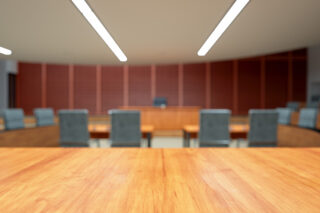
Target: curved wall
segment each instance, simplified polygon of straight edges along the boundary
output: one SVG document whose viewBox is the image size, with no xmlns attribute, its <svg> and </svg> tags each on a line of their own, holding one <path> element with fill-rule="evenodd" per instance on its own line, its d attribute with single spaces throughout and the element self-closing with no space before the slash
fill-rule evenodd
<svg viewBox="0 0 320 213">
<path fill-rule="evenodd" d="M 66 65 L 31 63 L 18 62 L 17 93 L 17 107 L 23 108 L 26 114 L 32 114 L 33 109 L 39 107 L 51 107 L 56 110 L 64 109 L 87 108 L 91 114 L 105 114 L 109 109 L 121 106 L 147 106 L 152 105 L 152 99 L 157 96 L 167 96 L 169 106 L 200 106 L 204 108 L 227 108 L 232 110 L 234 114 L 246 114 L 250 108 L 271 108 L 285 106 L 287 101 L 306 101 L 307 54 L 306 49 L 302 49 L 288 52 L 246 59 L 193 64 L 155 65 L 136 66 L 80 65 L 70 64 Z"/>
</svg>

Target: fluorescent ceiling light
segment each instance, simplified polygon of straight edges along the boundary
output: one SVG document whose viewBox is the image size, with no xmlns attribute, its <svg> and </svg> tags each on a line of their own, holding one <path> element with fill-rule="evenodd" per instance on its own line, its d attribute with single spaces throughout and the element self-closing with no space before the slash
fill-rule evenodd
<svg viewBox="0 0 320 213">
<path fill-rule="evenodd" d="M 6 55 L 11 55 L 12 53 L 12 51 L 3 47 L 0 47 L 0 53 Z"/>
<path fill-rule="evenodd" d="M 207 53 L 216 42 L 221 36 L 224 32 L 234 20 L 240 13 L 248 3 L 251 0 L 236 0 L 235 2 L 224 17 L 223 18 L 215 29 L 211 34 L 204 44 L 202 46 L 198 52 L 199 57 L 200 56 L 205 56 Z"/>
<path fill-rule="evenodd" d="M 127 57 L 125 55 L 117 44 L 103 25 L 86 2 L 85 0 L 71 0 L 74 4 L 79 10 L 104 41 L 118 58 L 119 60 L 123 62 L 127 61 Z"/>
</svg>

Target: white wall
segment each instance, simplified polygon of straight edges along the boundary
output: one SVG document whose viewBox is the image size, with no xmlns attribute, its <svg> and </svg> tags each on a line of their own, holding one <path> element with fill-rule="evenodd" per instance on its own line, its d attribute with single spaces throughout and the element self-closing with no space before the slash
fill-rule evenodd
<svg viewBox="0 0 320 213">
<path fill-rule="evenodd" d="M 319 91 L 320 93 L 320 43 L 319 45 L 313 46 L 308 48 L 308 78 L 307 76 L 308 82 L 307 81 L 308 88 L 308 101 L 310 101 L 312 95 L 318 93 L 320 96 Z"/>
</svg>

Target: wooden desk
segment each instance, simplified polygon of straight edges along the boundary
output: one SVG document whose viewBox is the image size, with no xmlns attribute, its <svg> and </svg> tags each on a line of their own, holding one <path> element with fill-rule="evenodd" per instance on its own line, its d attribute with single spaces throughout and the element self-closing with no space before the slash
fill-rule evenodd
<svg viewBox="0 0 320 213">
<path fill-rule="evenodd" d="M 59 147 L 59 127 L 55 125 L 53 126 L 46 126 L 42 127 L 26 128 L 17 130 L 13 130 L 0 132 L 0 147 Z"/>
<path fill-rule="evenodd" d="M 94 138 L 98 139 L 105 138 L 109 138 L 110 136 L 110 131 L 111 127 L 110 125 L 102 124 L 89 124 L 88 127 L 88 129 L 90 133 L 90 138 Z M 152 125 L 141 125 L 141 129 L 142 137 L 147 139 L 148 143 L 148 147 L 151 147 L 151 141 L 154 128 Z"/>
<path fill-rule="evenodd" d="M 247 124 L 231 124 L 230 127 L 230 136 L 232 139 L 247 138 L 247 134 L 249 131 L 249 125 Z M 183 135 L 184 145 L 185 147 L 189 147 L 190 145 L 190 139 L 193 138 L 197 138 L 198 136 L 199 129 L 200 129 L 198 125 L 187 125 L 183 127 Z"/>
<path fill-rule="evenodd" d="M 126 149 L 122 148 L 106 149 L 66 148 L 35 148 L 19 149 L 1 148 L 0 153 L 0 212 L 93 212 L 97 213 L 148 212 L 197 212 L 201 213 L 216 212 L 233 212 L 237 213 L 258 212 L 279 212 L 283 213 L 302 212 L 319 212 L 320 206 L 320 149 L 283 148 L 213 149 L 202 148 L 196 149 Z"/>
<path fill-rule="evenodd" d="M 156 107 L 147 107 L 131 106 L 126 107 L 120 107 L 120 109 L 127 110 L 139 110 L 141 113 L 141 124 L 146 125 L 150 125 L 154 126 L 155 131 L 162 130 L 180 130 L 186 125 L 194 125 L 198 124 L 199 118 L 199 113 L 200 107 L 168 107 L 164 108 Z"/>
</svg>

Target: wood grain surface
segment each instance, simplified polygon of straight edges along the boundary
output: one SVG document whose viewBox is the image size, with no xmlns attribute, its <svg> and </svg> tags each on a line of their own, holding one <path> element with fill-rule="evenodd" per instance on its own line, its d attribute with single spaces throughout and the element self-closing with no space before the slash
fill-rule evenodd
<svg viewBox="0 0 320 213">
<path fill-rule="evenodd" d="M 4 148 L 0 150 L 0 212 L 115 212 L 119 213 L 124 212 L 217 212 L 280 212 L 284 213 L 301 212 L 319 212 L 320 206 L 320 149 L 259 148 L 239 149 L 227 149 L 223 148 L 211 149 L 204 148 L 196 149 L 128 149 L 46 148 L 15 149 Z"/>
<path fill-rule="evenodd" d="M 320 147 L 320 132 L 304 128 L 299 128 L 301 127 L 296 126 L 278 125 L 278 146 L 285 147 Z"/>
<path fill-rule="evenodd" d="M 230 136 L 232 139 L 247 138 L 247 134 L 249 131 L 249 125 L 247 124 L 230 124 L 229 127 L 230 132 Z M 183 127 L 183 131 L 186 131 L 184 132 L 189 133 L 191 138 L 196 138 L 198 137 L 199 127 L 198 125 L 186 125 Z"/>
<path fill-rule="evenodd" d="M 13 130 L 0 132 L 0 147 L 58 147 L 59 145 L 59 126 L 54 126 L 38 127 L 21 129 L 17 130 Z"/>
<path fill-rule="evenodd" d="M 120 107 L 120 109 L 129 110 L 139 110 L 141 113 L 141 125 L 150 125 L 154 126 L 155 131 L 162 130 L 182 130 L 183 126 L 186 125 L 198 124 L 199 120 L 199 113 L 200 107 L 169 107 L 163 108 L 157 107 L 153 107 L 145 106 L 147 107 L 132 106 Z"/>
<path fill-rule="evenodd" d="M 107 124 L 90 124 L 89 123 L 88 128 L 90 134 L 90 138 L 94 138 L 98 139 L 105 138 L 109 138 L 110 136 L 110 134 L 111 126 Z M 149 133 L 152 137 L 154 131 L 154 127 L 151 125 L 141 125 L 141 130 L 142 136 L 143 138 L 147 138 Z"/>
</svg>

